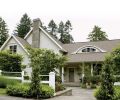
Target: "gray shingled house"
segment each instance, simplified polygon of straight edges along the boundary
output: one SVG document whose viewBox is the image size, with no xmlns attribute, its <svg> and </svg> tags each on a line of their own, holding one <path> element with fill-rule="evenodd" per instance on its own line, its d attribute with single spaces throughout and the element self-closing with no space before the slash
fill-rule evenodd
<svg viewBox="0 0 120 100">
<path fill-rule="evenodd" d="M 104 60 L 106 54 L 112 51 L 112 50 L 120 45 L 120 41 L 119 39 L 115 40 L 102 41 L 94 42 L 77 42 L 69 44 L 63 44 L 50 35 L 48 32 L 46 32 L 42 26 L 40 19 L 37 19 L 33 20 L 33 26 L 23 40 L 22 38 L 12 35 L 10 36 L 2 46 L 0 49 L 1 50 L 11 50 L 11 52 L 15 52 L 20 54 L 23 55 L 24 58 L 22 63 L 27 66 L 25 70 L 29 75 L 31 73 L 31 69 L 29 65 L 30 61 L 28 57 L 28 53 L 26 49 L 25 48 L 26 44 L 27 46 L 29 45 L 33 47 L 34 48 L 45 48 L 53 50 L 56 53 L 62 54 L 68 57 L 68 60 L 66 66 L 63 68 L 56 69 L 60 74 L 62 77 L 62 81 L 67 84 L 72 84 L 72 83 L 76 84 L 80 82 L 80 78 L 86 74 L 86 70 L 91 75 L 96 74 L 94 75 L 100 74 L 102 64 Z"/>
</svg>

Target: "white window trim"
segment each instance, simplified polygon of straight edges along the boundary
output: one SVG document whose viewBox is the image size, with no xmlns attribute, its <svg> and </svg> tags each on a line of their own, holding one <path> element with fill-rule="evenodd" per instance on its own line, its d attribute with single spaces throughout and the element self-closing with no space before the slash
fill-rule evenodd
<svg viewBox="0 0 120 100">
<path fill-rule="evenodd" d="M 99 51 L 94 51 L 96 52 L 106 52 L 106 51 L 98 47 L 91 45 L 85 45 L 87 46 L 83 46 L 77 49 L 75 52 L 71 53 L 71 54 L 84 53 L 92 53 L 90 52 L 82 52 L 83 49 L 88 48 L 88 47 L 93 48 Z M 80 53 L 80 51 L 81 51 L 81 52 Z"/>
</svg>

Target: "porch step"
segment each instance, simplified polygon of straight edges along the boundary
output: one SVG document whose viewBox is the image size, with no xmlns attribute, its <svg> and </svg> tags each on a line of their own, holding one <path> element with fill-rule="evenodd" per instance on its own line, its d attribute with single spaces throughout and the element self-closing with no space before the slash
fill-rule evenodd
<svg viewBox="0 0 120 100">
<path fill-rule="evenodd" d="M 75 83 L 77 82 L 68 82 L 66 83 L 65 81 L 64 85 L 67 87 L 80 87 L 80 83 L 79 82 Z"/>
</svg>

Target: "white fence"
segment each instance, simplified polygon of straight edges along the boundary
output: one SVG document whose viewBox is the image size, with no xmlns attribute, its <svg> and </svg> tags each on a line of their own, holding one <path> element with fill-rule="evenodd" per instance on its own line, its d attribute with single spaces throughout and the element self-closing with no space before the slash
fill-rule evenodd
<svg viewBox="0 0 120 100">
<path fill-rule="evenodd" d="M 29 75 L 25 75 L 24 72 L 25 71 L 19 72 L 8 72 L 0 70 L 0 74 L 2 77 L 2 73 L 15 74 L 20 74 L 20 76 L 16 77 L 18 76 L 13 77 L 15 76 L 3 76 L 10 79 L 14 79 L 21 80 L 22 83 L 27 82 L 31 82 L 31 80 L 26 80 L 25 81 L 24 76 L 28 76 Z M 39 75 L 42 77 L 49 77 L 49 80 L 46 81 L 42 80 L 41 83 L 45 83 L 50 85 L 49 86 L 53 88 L 55 91 L 55 73 L 54 72 L 50 72 L 49 75 Z M 31 77 L 30 75 L 29 77 Z"/>
</svg>

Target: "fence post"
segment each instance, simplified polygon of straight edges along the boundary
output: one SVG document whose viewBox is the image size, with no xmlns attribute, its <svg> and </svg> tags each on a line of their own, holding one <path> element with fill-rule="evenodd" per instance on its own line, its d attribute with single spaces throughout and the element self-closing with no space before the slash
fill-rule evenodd
<svg viewBox="0 0 120 100">
<path fill-rule="evenodd" d="M 22 71 L 21 74 L 22 75 L 21 80 L 23 84 L 24 81 L 24 71 Z"/>
<path fill-rule="evenodd" d="M 54 72 L 50 72 L 49 75 L 49 86 L 51 86 L 54 90 L 55 92 L 55 73 Z"/>
<path fill-rule="evenodd" d="M 0 76 L 2 74 L 2 70 L 0 70 Z"/>
</svg>

